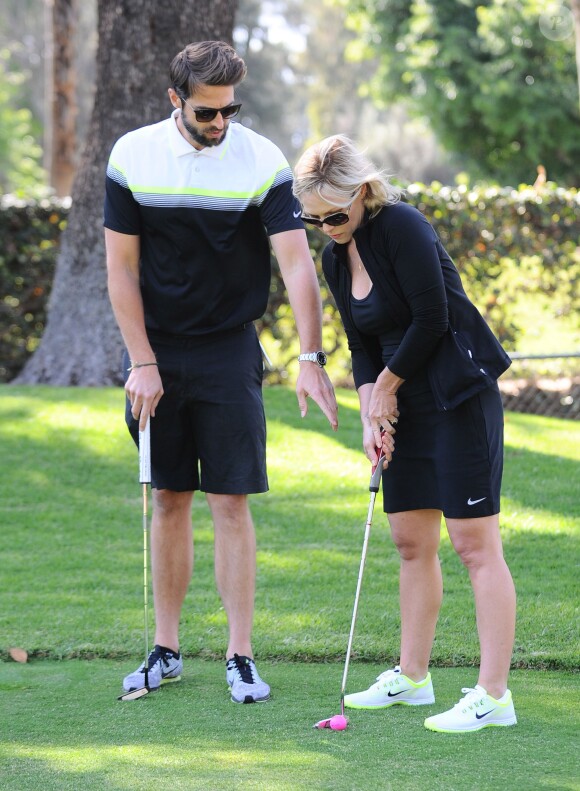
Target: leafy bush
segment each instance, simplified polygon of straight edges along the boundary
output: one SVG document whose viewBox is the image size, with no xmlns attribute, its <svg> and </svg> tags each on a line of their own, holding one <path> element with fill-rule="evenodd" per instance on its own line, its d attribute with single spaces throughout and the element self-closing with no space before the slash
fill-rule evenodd
<svg viewBox="0 0 580 791">
<path fill-rule="evenodd" d="M 526 185 L 517 189 L 488 186 L 444 186 L 434 183 L 429 186 L 413 183 L 407 188 L 406 199 L 424 213 L 433 224 L 461 272 L 466 290 L 508 350 L 514 350 L 523 328 L 515 308 L 522 294 L 549 294 L 554 317 L 567 316 L 577 321 L 579 304 L 578 285 L 580 278 L 580 193 L 575 189 L 564 189 L 550 183 L 537 190 Z M 59 235 L 66 222 L 67 206 L 58 202 L 20 203 L 5 197 L 0 208 L 0 292 L 4 295 L 0 304 L 0 381 L 8 381 L 13 378 L 36 347 L 44 329 L 46 304 L 57 256 Z M 275 369 L 268 378 L 273 381 L 284 380 L 296 371 L 297 342 L 292 315 L 279 272 L 275 265 L 268 308 L 258 325 L 262 340 Z M 327 239 L 317 230 L 308 230 L 308 237 L 319 275 L 324 306 L 324 347 L 331 355 L 329 370 L 336 383 L 347 382 L 350 376 L 349 359 L 336 307 L 321 276 L 320 255 Z"/>
<path fill-rule="evenodd" d="M 409 198 L 435 225 L 445 246 L 459 268 L 467 292 L 508 349 L 515 350 L 522 329 L 514 316 L 513 308 L 521 294 L 551 294 L 554 317 L 578 315 L 578 285 L 580 278 L 580 193 L 574 189 L 564 189 L 552 184 L 542 190 L 522 185 L 518 190 L 488 186 L 470 188 L 464 185 L 454 188 L 434 184 L 429 187 L 413 184 L 409 189 Z"/>
<path fill-rule="evenodd" d="M 580 193 L 574 189 L 563 189 L 549 182 L 541 191 L 524 185 L 517 189 L 488 186 L 444 186 L 435 182 L 429 186 L 411 183 L 406 192 L 406 200 L 424 213 L 434 226 L 461 273 L 466 291 L 507 349 L 514 351 L 523 329 L 514 309 L 524 294 L 550 294 L 554 319 L 561 316 L 578 317 L 580 269 Z M 277 368 L 271 379 L 285 378 L 286 372 L 294 369 L 297 346 L 279 273 L 272 280 L 270 305 L 260 324 L 263 329 L 263 341 Z M 336 356 L 329 370 L 337 382 L 347 382 L 350 372 L 344 337 L 336 308 L 321 275 L 319 258 L 327 239 L 319 231 L 308 230 L 310 245 L 316 261 L 324 300 L 324 330 L 325 348 Z"/>
<path fill-rule="evenodd" d="M 46 320 L 47 302 L 53 278 L 58 253 L 60 234 L 66 224 L 67 204 L 55 201 L 27 202 L 4 196 L 0 203 L 0 344 L 0 382 L 10 381 L 20 370 L 29 356 L 34 352 L 41 338 Z"/>
</svg>

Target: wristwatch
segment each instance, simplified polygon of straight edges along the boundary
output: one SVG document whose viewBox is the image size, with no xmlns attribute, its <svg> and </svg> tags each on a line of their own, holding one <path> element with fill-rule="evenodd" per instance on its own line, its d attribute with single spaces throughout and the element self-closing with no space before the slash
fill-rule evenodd
<svg viewBox="0 0 580 791">
<path fill-rule="evenodd" d="M 325 366 L 327 362 L 327 356 L 324 351 L 318 351 L 316 352 L 300 354 L 297 359 L 301 362 L 304 361 L 308 361 L 315 362 L 321 368 Z"/>
</svg>

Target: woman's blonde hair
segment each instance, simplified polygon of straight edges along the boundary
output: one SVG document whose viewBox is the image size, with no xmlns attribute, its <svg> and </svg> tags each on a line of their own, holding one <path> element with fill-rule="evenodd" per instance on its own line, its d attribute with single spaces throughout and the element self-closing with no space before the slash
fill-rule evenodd
<svg viewBox="0 0 580 791">
<path fill-rule="evenodd" d="M 301 156 L 295 166 L 293 191 L 298 201 L 306 194 L 313 193 L 329 203 L 345 207 L 365 185 L 363 201 L 371 216 L 375 216 L 383 206 L 397 203 L 401 196 L 401 191 L 389 183 L 389 178 L 384 171 L 377 169 L 371 160 L 357 148 L 351 139 L 343 135 L 335 135 L 326 138 L 308 148 Z"/>
</svg>

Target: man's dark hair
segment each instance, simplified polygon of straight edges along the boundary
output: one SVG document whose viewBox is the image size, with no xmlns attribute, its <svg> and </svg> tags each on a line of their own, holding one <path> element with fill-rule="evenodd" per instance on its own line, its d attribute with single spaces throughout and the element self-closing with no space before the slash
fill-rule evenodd
<svg viewBox="0 0 580 791">
<path fill-rule="evenodd" d="M 173 88 L 180 99 L 184 100 L 194 95 L 199 87 L 203 85 L 216 86 L 236 86 L 244 79 L 247 70 L 244 61 L 228 43 L 220 41 L 205 41 L 191 43 L 175 56 L 170 66 L 170 77 Z"/>
</svg>

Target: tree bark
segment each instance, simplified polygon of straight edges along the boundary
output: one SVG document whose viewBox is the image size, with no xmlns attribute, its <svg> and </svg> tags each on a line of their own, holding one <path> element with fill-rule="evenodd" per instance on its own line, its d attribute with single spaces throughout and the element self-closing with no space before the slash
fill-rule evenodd
<svg viewBox="0 0 580 791">
<path fill-rule="evenodd" d="M 75 32 L 78 20 L 78 11 L 77 0 L 49 0 L 52 10 L 51 82 L 49 123 L 51 124 L 50 181 L 58 197 L 70 196 L 76 169 L 75 163 L 77 146 L 76 137 L 76 70 L 74 46 Z"/>
<path fill-rule="evenodd" d="M 170 114 L 171 108 L 167 95 L 169 65 L 174 55 L 190 41 L 217 39 L 231 42 L 237 0 L 166 0 L 162 3 L 153 3 L 148 0 L 99 0 L 96 93 L 89 129 L 72 190 L 72 204 L 67 227 L 63 234 L 49 305 L 46 329 L 39 347 L 14 382 L 20 384 L 82 385 L 86 386 L 120 384 L 122 340 L 112 313 L 107 292 L 103 224 L 104 179 L 107 161 L 114 141 L 129 130 L 161 120 Z"/>
</svg>

